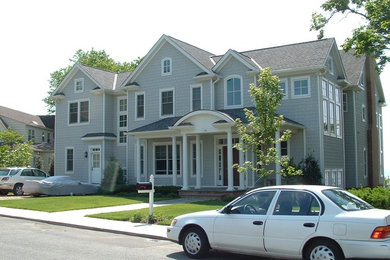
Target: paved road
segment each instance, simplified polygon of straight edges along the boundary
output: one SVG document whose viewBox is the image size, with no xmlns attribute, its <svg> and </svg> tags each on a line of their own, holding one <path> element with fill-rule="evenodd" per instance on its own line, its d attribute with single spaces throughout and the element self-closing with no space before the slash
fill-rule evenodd
<svg viewBox="0 0 390 260">
<path fill-rule="evenodd" d="M 178 260 L 191 259 L 184 255 L 181 246 L 169 241 L 142 238 L 138 237 L 87 230 L 47 224 L 38 222 L 2 217 L 0 217 L 0 260 L 27 260 L 78 259 L 104 260 L 127 259 L 135 260 L 138 259 L 146 260 L 153 259 L 174 259 Z M 224 259 L 227 260 L 261 260 L 261 258 L 224 253 L 220 252 L 212 251 L 208 257 L 203 259 L 210 260 Z"/>
</svg>

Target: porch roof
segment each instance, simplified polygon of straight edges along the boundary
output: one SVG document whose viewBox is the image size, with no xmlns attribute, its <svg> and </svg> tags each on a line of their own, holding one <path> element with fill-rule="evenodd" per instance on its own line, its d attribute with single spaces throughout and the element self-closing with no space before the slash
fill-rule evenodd
<svg viewBox="0 0 390 260">
<path fill-rule="evenodd" d="M 146 125 L 141 127 L 136 128 L 129 131 L 127 132 L 130 133 L 148 132 L 155 131 L 160 131 L 169 130 L 170 128 L 171 127 L 175 125 L 175 123 L 186 115 L 183 116 L 166 118 L 165 118 Z M 225 114 L 231 118 L 235 121 L 239 117 L 243 123 L 248 123 L 248 121 L 245 116 L 245 114 L 243 108 L 236 108 L 238 109 L 217 110 L 217 111 Z M 296 126 L 300 128 L 302 128 L 305 126 L 293 120 L 284 117 L 284 120 L 287 124 Z M 255 107 L 247 107 L 247 109 L 254 111 Z M 227 122 L 221 122 L 224 120 L 216 122 L 217 123 L 229 123 Z M 206 111 L 211 111 L 209 110 L 203 110 Z"/>
</svg>

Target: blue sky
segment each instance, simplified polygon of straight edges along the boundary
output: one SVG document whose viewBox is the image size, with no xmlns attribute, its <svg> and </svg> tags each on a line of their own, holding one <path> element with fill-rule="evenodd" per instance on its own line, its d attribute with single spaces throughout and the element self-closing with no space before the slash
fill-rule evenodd
<svg viewBox="0 0 390 260">
<path fill-rule="evenodd" d="M 154 0 L 131 1 L 123 0 L 13 0 L 0 2 L 0 27 L 1 39 L 0 44 L 1 56 L 0 69 L 2 77 L 1 84 L 0 105 L 34 114 L 46 114 L 46 108 L 42 100 L 47 94 L 50 73 L 69 64 L 69 60 L 78 49 L 89 50 L 93 48 L 100 50 L 104 49 L 114 59 L 120 61 L 130 61 L 145 55 L 162 34 L 167 34 L 216 54 L 223 54 L 229 49 L 241 51 L 268 47 L 312 40 L 316 40 L 316 32 L 309 32 L 312 11 L 319 11 L 322 1 L 314 0 L 287 1 L 283 0 L 264 1 L 252 0 L 168 0 L 164 1 Z M 327 27 L 325 37 L 335 37 L 339 46 L 352 29 L 362 23 L 351 15 L 347 17 L 337 15 L 332 24 Z M 381 75 L 382 84 L 389 103 L 390 65 L 389 64 Z M 385 136 L 385 169 L 390 177 L 390 150 L 386 149 L 389 145 L 390 137 Z M 390 127 L 389 107 L 383 109 L 384 131 Z"/>
</svg>

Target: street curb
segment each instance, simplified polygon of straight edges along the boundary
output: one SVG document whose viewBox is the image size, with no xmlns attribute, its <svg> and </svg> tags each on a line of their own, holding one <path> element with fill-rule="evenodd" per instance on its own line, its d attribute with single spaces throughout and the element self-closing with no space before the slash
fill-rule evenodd
<svg viewBox="0 0 390 260">
<path fill-rule="evenodd" d="M 37 222 L 49 224 L 74 228 L 78 228 L 87 230 L 103 232 L 110 233 L 126 235 L 140 237 L 152 239 L 163 240 L 171 241 L 166 237 L 165 237 L 154 235 L 145 234 L 126 231 L 123 231 L 94 227 L 67 223 L 54 221 L 46 220 L 35 219 L 24 217 L 17 216 L 13 216 L 2 214 L 0 212 L 0 216 L 3 217 L 19 219 Z"/>
</svg>

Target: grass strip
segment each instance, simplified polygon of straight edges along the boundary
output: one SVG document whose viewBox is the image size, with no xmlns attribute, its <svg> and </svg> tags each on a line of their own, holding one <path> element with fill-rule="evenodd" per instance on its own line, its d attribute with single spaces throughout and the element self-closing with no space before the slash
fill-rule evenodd
<svg viewBox="0 0 390 260">
<path fill-rule="evenodd" d="M 207 210 L 214 210 L 219 209 L 226 205 L 226 201 L 219 201 L 212 200 L 208 201 L 193 202 L 189 203 L 176 204 L 165 206 L 155 207 L 153 216 L 155 224 L 164 225 L 170 225 L 171 222 L 176 216 L 189 213 Z M 128 221 L 138 223 L 148 223 L 149 208 L 144 209 L 127 211 L 104 213 L 96 214 L 87 216 L 89 217 L 100 218 L 105 219 L 123 221 Z"/>
</svg>

